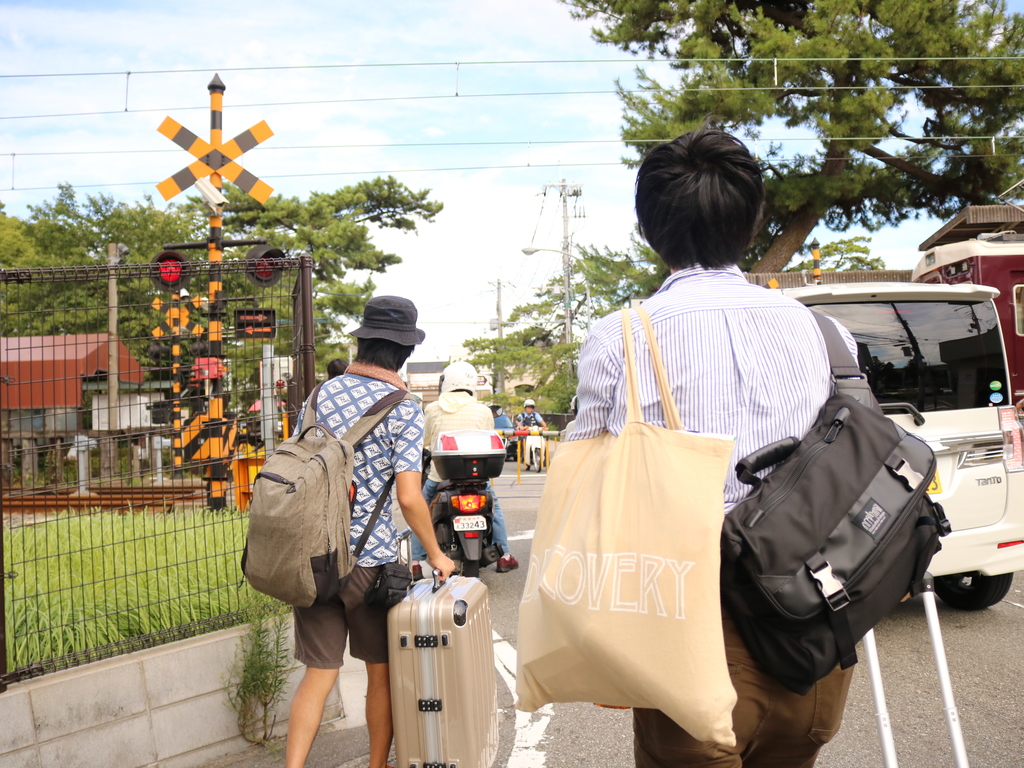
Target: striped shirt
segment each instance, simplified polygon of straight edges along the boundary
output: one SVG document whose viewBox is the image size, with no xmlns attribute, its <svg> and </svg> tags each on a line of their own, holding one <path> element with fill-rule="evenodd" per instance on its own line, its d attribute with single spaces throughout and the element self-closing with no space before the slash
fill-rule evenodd
<svg viewBox="0 0 1024 768">
<path fill-rule="evenodd" d="M 643 303 L 655 329 L 673 395 L 684 427 L 691 431 L 736 437 L 732 464 L 761 447 L 790 436 L 803 437 L 812 426 L 822 405 L 831 393 L 831 377 L 825 345 L 810 311 L 793 299 L 747 282 L 738 267 L 716 270 L 694 267 L 672 273 L 656 294 Z M 625 379 L 621 317 L 616 313 L 597 322 L 582 348 L 579 369 L 579 410 L 571 440 L 593 438 L 606 430 L 619 435 L 626 422 Z M 644 422 L 666 426 L 649 352 L 638 315 L 633 312 L 632 327 L 638 363 L 638 378 Z M 726 478 L 725 499 L 727 511 L 751 491 L 730 472 Z M 839 329 L 856 357 L 856 345 L 848 331 Z"/>
</svg>

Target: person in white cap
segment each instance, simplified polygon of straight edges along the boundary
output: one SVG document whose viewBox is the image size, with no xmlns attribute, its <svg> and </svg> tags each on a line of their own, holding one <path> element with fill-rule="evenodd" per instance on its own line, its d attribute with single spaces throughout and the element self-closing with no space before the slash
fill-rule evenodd
<svg viewBox="0 0 1024 768">
<path fill-rule="evenodd" d="M 490 408 L 477 400 L 475 393 L 477 381 L 477 370 L 467 362 L 455 362 L 446 367 L 442 373 L 439 399 L 425 406 L 425 444 L 428 448 L 433 446 L 441 432 L 463 429 L 475 429 L 494 430 L 494 421 Z M 506 528 L 501 507 L 489 481 L 487 487 L 494 499 L 493 510 L 493 543 L 500 545 L 504 554 L 496 563 L 496 569 L 499 574 L 519 568 L 519 563 L 510 551 Z M 426 561 L 426 551 L 414 533 L 412 540 L 413 578 L 422 578 L 423 570 L 420 561 Z M 435 467 L 431 465 L 427 480 L 422 489 L 424 497 L 428 504 L 432 501 L 441 479 Z"/>
</svg>

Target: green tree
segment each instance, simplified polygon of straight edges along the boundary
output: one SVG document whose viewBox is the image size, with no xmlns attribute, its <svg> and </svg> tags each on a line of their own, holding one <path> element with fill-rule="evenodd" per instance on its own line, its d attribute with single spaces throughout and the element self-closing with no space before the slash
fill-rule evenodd
<svg viewBox="0 0 1024 768">
<path fill-rule="evenodd" d="M 593 317 L 601 317 L 626 305 L 630 299 L 650 296 L 658 289 L 669 273 L 668 268 L 653 250 L 634 234 L 629 250 L 620 253 L 607 247 L 600 249 L 594 246 L 581 246 L 576 263 L 589 294 Z"/>
<path fill-rule="evenodd" d="M 534 389 L 529 392 L 541 410 L 567 412 L 576 388 L 576 364 L 580 343 L 592 321 L 624 306 L 632 298 L 650 296 L 669 273 L 664 264 L 650 248 L 634 238 L 631 248 L 627 253 L 618 253 L 608 248 L 580 247 L 575 261 L 576 269 L 572 277 L 570 302 L 573 317 L 574 341 L 567 344 L 564 339 L 565 317 L 564 281 L 561 276 L 553 278 L 536 293 L 532 302 L 515 308 L 506 321 L 512 329 L 501 338 L 475 338 L 465 342 L 474 365 L 495 371 L 503 369 L 507 380 L 521 378 L 534 382 Z M 521 406 L 525 395 L 508 393 L 503 397 L 496 394 L 495 401 L 510 408 Z"/>
<path fill-rule="evenodd" d="M 130 248 L 125 260 L 131 263 L 147 262 L 161 250 L 164 242 L 196 239 L 201 231 L 201 219 L 188 207 L 172 206 L 165 210 L 156 208 L 150 196 L 138 203 L 117 202 L 108 195 L 87 195 L 81 200 L 70 185 L 61 185 L 55 199 L 30 207 L 27 221 L 0 216 L 0 265 L 10 268 L 76 267 L 107 265 L 108 243 L 122 243 Z M 71 333 L 98 333 L 107 331 L 107 286 L 100 281 L 63 280 L 55 282 L 31 282 L 7 288 L 4 323 L 23 335 L 59 335 Z M 148 279 L 138 277 L 118 282 L 119 333 L 140 360 L 155 322 L 151 303 L 156 291 Z"/>
<path fill-rule="evenodd" d="M 870 238 L 863 236 L 858 236 L 853 238 L 834 241 L 821 246 L 820 251 L 820 268 L 824 271 L 875 270 L 882 270 L 886 268 L 883 260 L 879 257 L 870 257 Z M 783 270 L 788 272 L 813 270 L 813 259 L 811 258 Z"/>
<path fill-rule="evenodd" d="M 670 139 L 707 122 L 752 140 L 778 134 L 783 125 L 817 137 L 795 146 L 760 145 L 760 158 L 766 171 L 767 216 L 746 263 L 758 272 L 781 271 L 819 222 L 838 232 L 857 224 L 871 231 L 925 214 L 945 219 L 965 205 L 991 203 L 1024 172 L 1019 140 L 992 139 L 1017 132 L 1024 100 L 1024 16 L 1007 14 L 1004 1 L 964 2 L 957 0 L 807 0 L 563 0 L 576 18 L 592 20 L 595 39 L 633 53 L 672 58 L 678 81 L 666 84 L 639 68 L 640 92 L 619 91 L 625 108 L 624 142 L 641 157 L 652 142 Z"/>
<path fill-rule="evenodd" d="M 371 226 L 413 232 L 419 223 L 432 222 L 444 205 L 429 199 L 430 190 L 413 191 L 391 176 L 359 182 L 332 192 L 312 192 L 306 200 L 274 194 L 264 206 L 231 185 L 225 191 L 228 202 L 224 219 L 225 232 L 236 238 L 265 237 L 272 244 L 293 257 L 305 252 L 314 258 L 314 288 L 318 343 L 318 370 L 322 371 L 326 361 L 338 355 L 337 350 L 345 341 L 340 334 L 347 319 L 361 313 L 366 300 L 372 296 L 375 287 L 371 277 L 353 278 L 350 273 L 380 273 L 402 261 L 399 256 L 379 250 L 371 241 Z"/>
</svg>

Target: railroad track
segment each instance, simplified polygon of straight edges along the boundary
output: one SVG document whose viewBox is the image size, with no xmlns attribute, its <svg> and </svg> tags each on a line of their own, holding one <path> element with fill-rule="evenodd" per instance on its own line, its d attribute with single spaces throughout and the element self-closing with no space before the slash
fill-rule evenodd
<svg viewBox="0 0 1024 768">
<path fill-rule="evenodd" d="M 122 511 L 145 508 L 151 511 L 168 511 L 175 506 L 202 504 L 206 498 L 205 486 L 167 484 L 163 486 L 127 486 L 123 485 L 91 486 L 87 494 L 81 494 L 66 488 L 48 490 L 42 489 L 3 494 L 1 500 L 3 513 L 8 514 L 71 511 L 84 512 L 99 510 Z"/>
</svg>

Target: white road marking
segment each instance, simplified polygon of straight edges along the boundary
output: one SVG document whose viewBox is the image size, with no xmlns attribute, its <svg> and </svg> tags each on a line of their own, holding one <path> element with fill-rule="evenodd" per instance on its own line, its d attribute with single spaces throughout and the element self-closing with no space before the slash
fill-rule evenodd
<svg viewBox="0 0 1024 768">
<path fill-rule="evenodd" d="M 521 532 L 508 537 L 508 540 L 511 541 L 532 540 L 534 536 L 534 530 L 527 531 Z"/>
<path fill-rule="evenodd" d="M 546 761 L 546 754 L 538 748 L 553 714 L 553 707 L 549 704 L 532 713 L 516 711 L 516 732 L 514 745 L 505 768 L 544 768 Z M 513 646 L 493 632 L 495 666 L 511 692 L 517 702 L 515 679 L 517 664 L 517 652 Z"/>
<path fill-rule="evenodd" d="M 1014 606 L 1020 608 L 1024 609 L 1024 605 L 1008 600 L 1003 599 L 1005 600 L 1001 601 L 1004 602 Z"/>
</svg>

